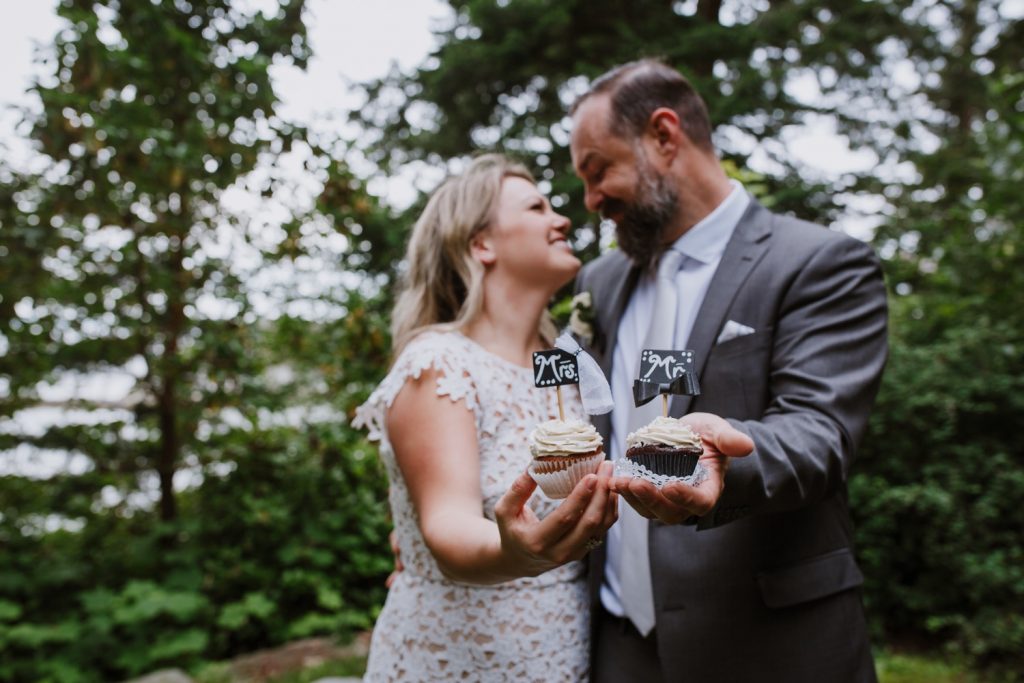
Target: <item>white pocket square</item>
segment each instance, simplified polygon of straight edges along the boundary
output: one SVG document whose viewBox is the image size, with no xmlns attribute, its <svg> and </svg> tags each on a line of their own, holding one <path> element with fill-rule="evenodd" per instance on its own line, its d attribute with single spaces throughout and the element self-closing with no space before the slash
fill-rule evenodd
<svg viewBox="0 0 1024 683">
<path fill-rule="evenodd" d="M 732 320 L 728 320 L 724 326 L 715 343 L 720 344 L 724 342 L 735 338 L 752 334 L 756 331 L 752 328 Z"/>
</svg>

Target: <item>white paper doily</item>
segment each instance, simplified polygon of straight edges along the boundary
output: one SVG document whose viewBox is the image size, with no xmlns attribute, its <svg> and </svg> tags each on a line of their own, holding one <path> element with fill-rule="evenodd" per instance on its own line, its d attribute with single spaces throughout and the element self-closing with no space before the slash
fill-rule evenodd
<svg viewBox="0 0 1024 683">
<path fill-rule="evenodd" d="M 626 458 L 620 458 L 614 464 L 614 476 L 637 477 L 647 480 L 659 488 L 670 482 L 680 482 L 696 487 L 706 479 L 707 473 L 699 461 L 693 474 L 688 476 L 676 476 L 657 474 L 651 471 L 643 465 Z"/>
</svg>

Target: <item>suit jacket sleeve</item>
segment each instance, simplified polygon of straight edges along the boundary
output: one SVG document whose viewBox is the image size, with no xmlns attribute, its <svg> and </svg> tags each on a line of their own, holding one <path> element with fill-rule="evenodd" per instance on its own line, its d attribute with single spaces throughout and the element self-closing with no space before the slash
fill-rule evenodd
<svg viewBox="0 0 1024 683">
<path fill-rule="evenodd" d="M 770 355 L 767 407 L 759 419 L 730 419 L 730 423 L 753 438 L 755 450 L 749 457 L 731 460 L 723 494 L 713 512 L 698 520 L 698 528 L 710 528 L 750 514 L 760 514 L 796 509 L 820 500 L 845 487 L 847 476 L 872 408 L 887 355 L 887 311 L 885 290 L 877 257 L 868 245 L 853 239 L 826 239 L 802 266 L 776 299 L 775 327 Z"/>
</svg>

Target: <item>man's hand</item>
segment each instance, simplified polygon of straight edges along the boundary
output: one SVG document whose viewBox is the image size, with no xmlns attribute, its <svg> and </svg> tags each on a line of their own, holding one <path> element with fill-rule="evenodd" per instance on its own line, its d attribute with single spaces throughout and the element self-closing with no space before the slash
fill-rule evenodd
<svg viewBox="0 0 1024 683">
<path fill-rule="evenodd" d="M 702 437 L 704 451 L 699 461 L 708 475 L 697 487 L 679 482 L 668 483 L 660 489 L 644 479 L 627 477 L 613 477 L 609 487 L 618 493 L 641 515 L 650 519 L 657 519 L 666 524 L 679 524 L 694 514 L 700 516 L 708 513 L 716 504 L 724 488 L 724 481 L 730 457 L 742 457 L 752 453 L 754 446 L 753 441 L 722 418 L 708 413 L 692 413 L 680 419 Z"/>
<path fill-rule="evenodd" d="M 521 474 L 495 506 L 495 515 L 501 539 L 502 552 L 507 558 L 509 567 L 519 576 L 535 576 L 570 561 L 580 559 L 602 540 L 607 529 L 617 520 L 618 496 L 608 488 L 613 468 L 610 462 L 603 462 L 596 475 L 587 475 L 553 513 L 540 521 L 526 503 L 537 486 L 528 473 Z"/>
</svg>

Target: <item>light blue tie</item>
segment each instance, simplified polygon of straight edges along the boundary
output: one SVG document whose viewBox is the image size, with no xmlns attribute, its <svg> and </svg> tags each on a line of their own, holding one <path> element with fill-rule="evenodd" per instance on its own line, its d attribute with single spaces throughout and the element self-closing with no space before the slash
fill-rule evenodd
<svg viewBox="0 0 1024 683">
<path fill-rule="evenodd" d="M 621 546 L 622 552 L 619 565 L 621 593 L 620 598 L 625 614 L 645 637 L 655 626 L 655 616 L 648 544 L 648 520 L 637 513 L 624 501 L 620 504 Z M 651 312 L 651 321 L 642 348 L 637 350 L 635 362 L 639 364 L 639 354 L 642 349 L 673 349 L 678 306 L 678 294 L 676 288 L 675 277 L 680 268 L 684 254 L 674 250 L 668 250 L 660 258 L 656 279 L 654 307 Z M 635 431 L 661 414 L 662 401 L 657 399 L 639 407 L 631 407 L 628 423 L 630 432 Z"/>
</svg>

